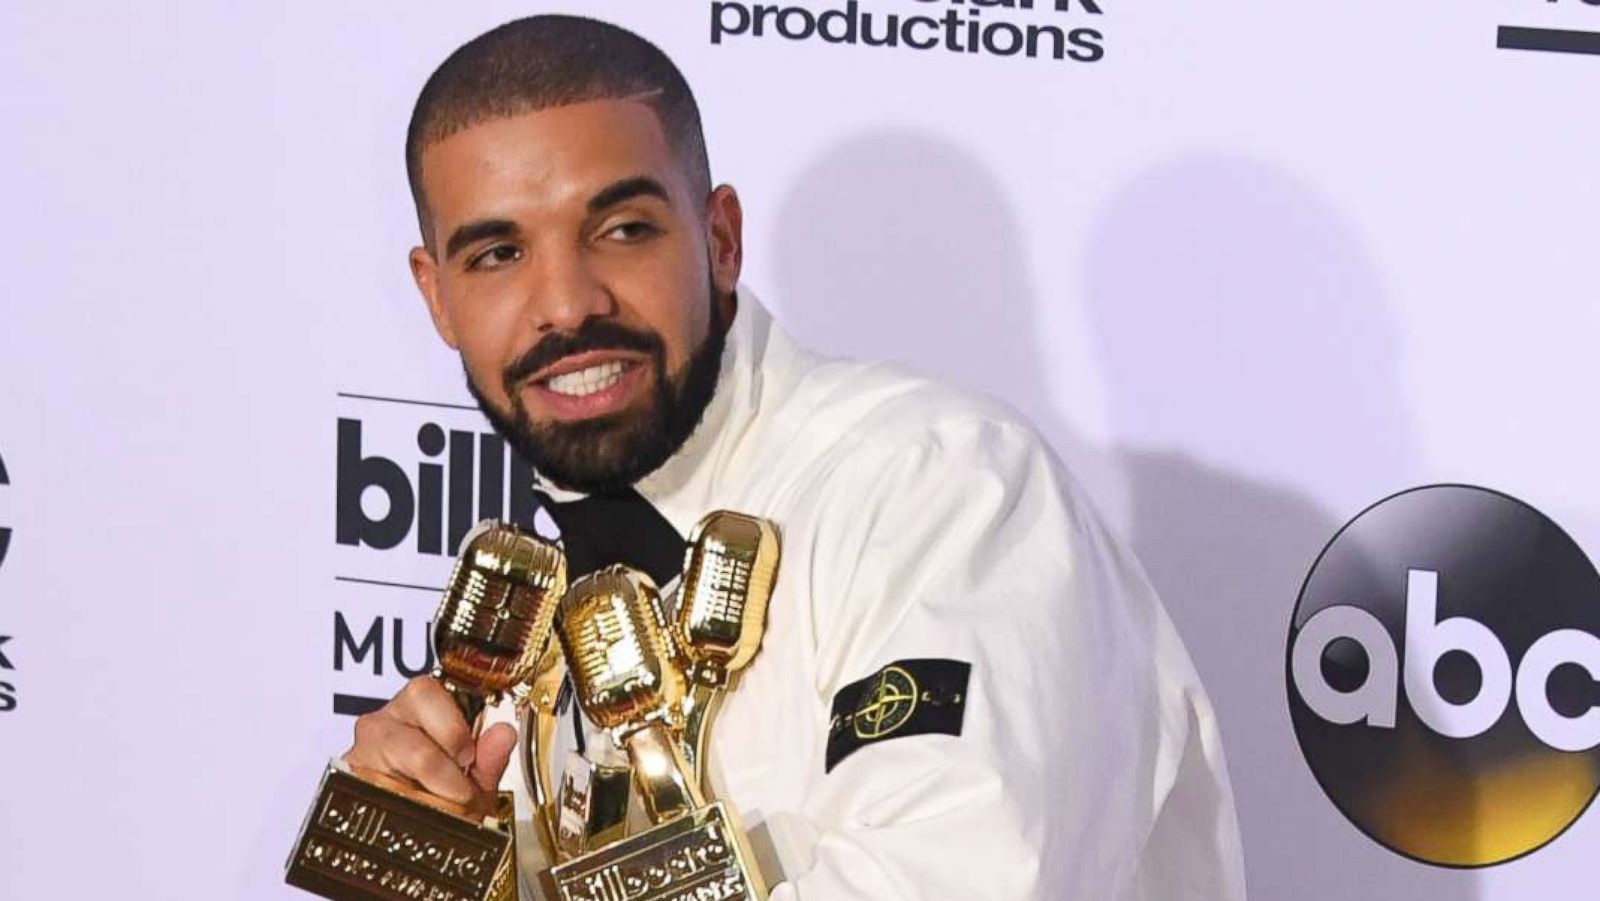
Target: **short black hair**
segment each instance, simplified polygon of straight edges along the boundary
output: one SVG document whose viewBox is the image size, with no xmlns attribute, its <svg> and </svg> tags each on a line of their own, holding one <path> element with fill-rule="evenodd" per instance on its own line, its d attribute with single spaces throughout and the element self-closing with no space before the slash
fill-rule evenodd
<svg viewBox="0 0 1600 901">
<path fill-rule="evenodd" d="M 415 105 L 407 132 L 405 153 L 407 173 L 425 245 L 432 247 L 430 218 L 421 181 L 421 154 L 428 146 L 481 122 L 581 102 L 612 99 L 637 99 L 651 107 L 660 121 L 666 140 L 682 165 L 694 192 L 703 197 L 711 191 L 709 164 L 698 106 L 685 78 L 662 50 L 633 32 L 600 20 L 568 15 L 538 15 L 508 22 L 475 38 L 454 51 L 427 80 Z"/>
</svg>

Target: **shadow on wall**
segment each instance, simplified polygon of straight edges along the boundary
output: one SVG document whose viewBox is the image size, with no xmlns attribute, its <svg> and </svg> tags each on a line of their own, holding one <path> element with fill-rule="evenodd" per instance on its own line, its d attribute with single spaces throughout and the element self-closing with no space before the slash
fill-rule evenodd
<svg viewBox="0 0 1600 901">
<path fill-rule="evenodd" d="M 1319 901 L 1339 899 L 1476 898 L 1471 874 L 1429 868 L 1382 851 L 1345 821 L 1315 787 L 1294 740 L 1285 699 L 1284 638 L 1300 582 L 1319 549 L 1357 508 L 1411 476 L 1412 458 L 1401 399 L 1397 354 L 1376 272 L 1334 211 L 1285 174 L 1255 162 L 1223 157 L 1190 157 L 1144 173 L 1103 209 L 1085 258 L 1084 276 L 1099 364 L 1109 385 L 1120 448 L 1087 447 L 1065 424 L 1048 393 L 1045 360 L 1060 349 L 1041 345 L 1035 312 L 1039 303 L 1004 190 L 981 162 L 946 141 L 914 133 L 881 131 L 844 142 L 809 166 L 780 210 L 776 268 L 785 326 L 809 347 L 866 359 L 885 358 L 1000 397 L 1022 410 L 1089 484 L 1106 485 L 1122 471 L 1133 510 L 1129 536 L 1176 621 L 1217 707 L 1229 753 L 1253 899 Z M 1349 510 L 1325 511 L 1289 487 L 1304 477 L 1356 499 Z"/>
<path fill-rule="evenodd" d="M 1191 650 L 1223 724 L 1253 896 L 1261 899 L 1432 898 L 1477 898 L 1472 874 L 1419 865 L 1382 850 L 1343 819 L 1315 786 L 1296 742 L 1287 712 L 1284 645 L 1293 604 L 1308 568 L 1326 542 L 1361 507 L 1417 478 L 1395 335 L 1377 269 L 1331 205 L 1279 168 L 1243 158 L 1199 154 L 1147 170 L 1114 197 L 1097 222 L 1082 262 L 1094 342 L 1111 393 L 1114 427 L 1124 444 L 1115 451 L 1130 488 L 1131 540 Z M 1348 503 L 1348 509 L 1326 510 L 1291 487 L 1311 482 Z"/>
<path fill-rule="evenodd" d="M 1003 399 L 1023 413 L 1070 460 L 1083 445 L 1058 416 L 1047 391 L 1044 361 L 1033 342 L 1036 302 L 1015 218 L 999 185 L 979 161 L 960 148 L 931 136 L 901 130 L 865 134 L 833 149 L 804 172 L 778 212 L 776 294 L 792 301 L 783 305 L 783 325 L 804 346 L 847 357 L 895 363 Z"/>
</svg>

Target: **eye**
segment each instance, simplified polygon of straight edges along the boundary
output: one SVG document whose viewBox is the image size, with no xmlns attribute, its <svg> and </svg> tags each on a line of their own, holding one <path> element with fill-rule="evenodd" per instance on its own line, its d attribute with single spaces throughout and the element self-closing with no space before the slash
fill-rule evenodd
<svg viewBox="0 0 1600 901">
<path fill-rule="evenodd" d="M 647 222 L 640 220 L 633 220 L 620 223 L 607 230 L 603 236 L 616 239 L 626 243 L 641 241 L 658 233 L 659 229 Z"/>
<path fill-rule="evenodd" d="M 486 249 L 470 258 L 465 266 L 469 270 L 490 270 L 499 268 L 521 259 L 522 253 L 520 249 L 512 245 L 506 244 L 498 244 Z"/>
</svg>

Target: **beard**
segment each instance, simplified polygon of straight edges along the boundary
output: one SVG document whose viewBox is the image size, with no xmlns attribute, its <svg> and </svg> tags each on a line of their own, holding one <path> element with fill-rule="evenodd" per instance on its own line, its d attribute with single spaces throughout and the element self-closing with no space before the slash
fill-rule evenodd
<svg viewBox="0 0 1600 901">
<path fill-rule="evenodd" d="M 693 434 L 716 391 L 726 339 L 726 325 L 714 289 L 708 292 L 712 316 L 707 335 L 678 373 L 667 373 L 664 344 L 658 334 L 631 330 L 609 320 L 589 320 L 575 332 L 548 335 L 504 370 L 501 383 L 510 401 L 510 411 L 496 410 L 467 372 L 467 387 L 491 426 L 539 475 L 564 488 L 589 494 L 619 493 L 664 464 Z M 615 349 L 645 353 L 654 372 L 653 389 L 644 407 L 577 422 L 535 422 L 529 414 L 516 387 L 528 377 L 561 358 L 580 352 Z"/>
</svg>

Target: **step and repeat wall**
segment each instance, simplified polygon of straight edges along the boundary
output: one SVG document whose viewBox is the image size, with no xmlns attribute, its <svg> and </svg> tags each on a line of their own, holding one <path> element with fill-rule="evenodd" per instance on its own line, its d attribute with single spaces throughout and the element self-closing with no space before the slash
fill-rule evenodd
<svg viewBox="0 0 1600 901">
<path fill-rule="evenodd" d="M 324 760 L 348 745 L 353 715 L 432 664 L 427 625 L 456 540 L 481 515 L 537 519 L 526 472 L 478 415 L 410 280 L 405 253 L 417 240 L 400 151 L 418 88 L 449 50 L 495 24 L 536 11 L 583 12 L 631 27 L 663 47 L 686 72 L 703 108 L 714 177 L 738 187 L 746 208 L 746 283 L 805 344 L 843 355 L 891 360 L 1005 399 L 1038 425 L 1150 572 L 1206 681 L 1224 730 L 1253 898 L 1519 901 L 1600 895 L 1600 636 L 1599 414 L 1600 136 L 1600 6 L 1592 0 L 1427 0 L 1410 4 L 1070 0 L 705 0 L 439 4 L 407 2 L 10 4 L 0 14 L 0 175 L 4 188 L 0 346 L 0 896 L 292 899 L 281 869 Z"/>
</svg>

